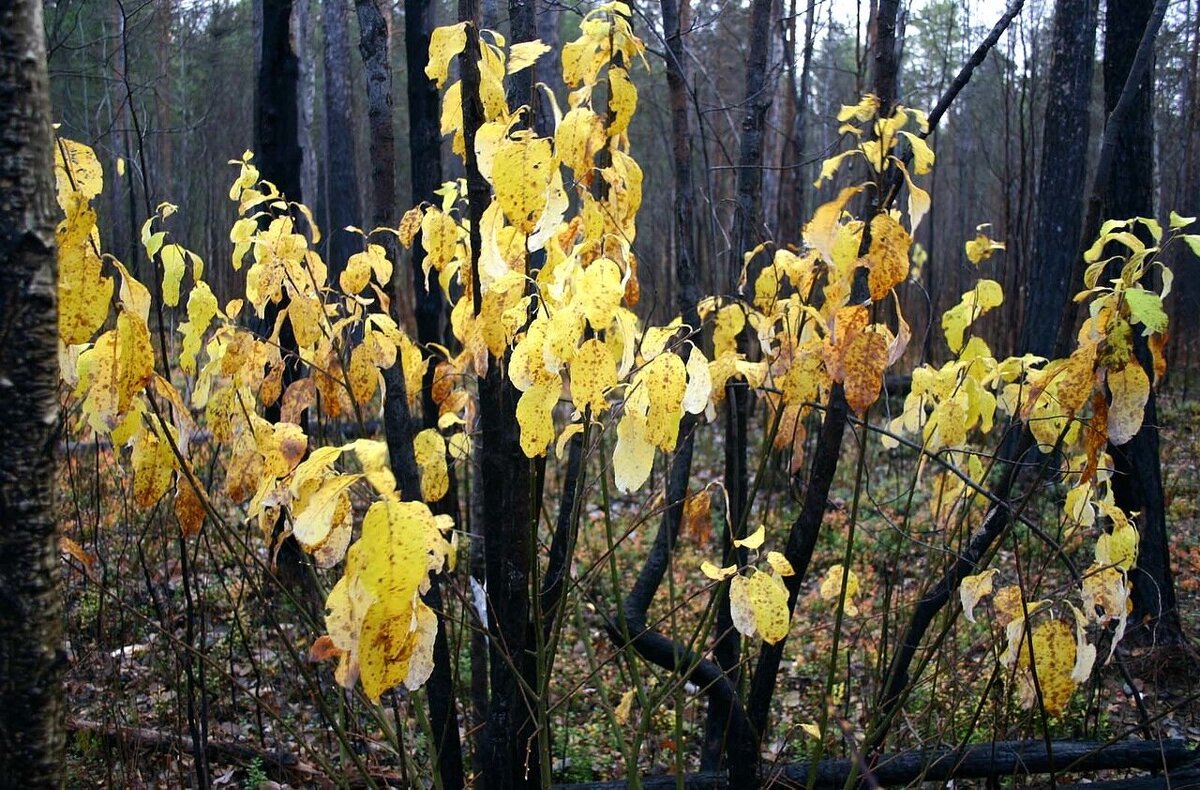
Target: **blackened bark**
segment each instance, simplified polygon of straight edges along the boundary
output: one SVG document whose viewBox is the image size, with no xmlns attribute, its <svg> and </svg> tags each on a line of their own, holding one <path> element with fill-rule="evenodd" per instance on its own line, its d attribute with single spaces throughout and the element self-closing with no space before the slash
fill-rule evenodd
<svg viewBox="0 0 1200 790">
<path fill-rule="evenodd" d="M 537 36 L 536 5 L 535 0 L 508 0 L 508 6 L 510 30 L 510 40 L 513 44 L 535 40 Z M 508 77 L 506 93 L 506 99 L 510 108 L 514 110 L 522 106 L 529 106 L 532 113 L 536 98 L 534 94 L 534 79 L 535 73 L 533 68 L 527 68 Z M 534 128 L 535 118 L 526 116 L 523 121 L 530 128 Z M 545 134 L 544 130 L 537 130 L 539 134 Z M 553 58 L 548 53 L 544 58 Z"/>
<path fill-rule="evenodd" d="M 324 42 L 324 73 L 326 157 L 326 197 L 329 217 L 327 262 L 330 282 L 336 284 L 349 256 L 361 249 L 359 237 L 344 230 L 345 226 L 362 224 L 355 150 L 355 125 L 352 105 L 348 15 L 348 0 L 326 0 L 323 4 Z"/>
<path fill-rule="evenodd" d="M 413 204 L 436 199 L 435 190 L 440 187 L 443 177 L 439 120 L 439 98 L 436 86 L 424 73 L 434 21 L 435 4 L 430 0 L 405 0 L 405 39 L 410 148 L 411 200 Z M 413 246 L 412 263 L 412 277 L 418 340 L 422 343 L 443 342 L 443 301 L 436 287 L 427 289 L 422 268 L 425 255 L 419 236 Z M 426 417 L 436 419 L 436 409 L 429 398 L 425 404 Z"/>
<path fill-rule="evenodd" d="M 1027 289 L 1024 324 L 1019 343 L 1019 351 L 1046 357 L 1054 356 L 1063 316 L 1077 283 L 1072 282 L 1080 246 L 1083 218 L 1083 192 L 1079 186 L 1085 183 L 1088 151 L 1089 113 L 1095 44 L 1097 0 L 1056 0 L 1048 94 L 1043 126 L 1043 150 L 1037 189 L 1031 277 L 1036 286 Z"/>
<path fill-rule="evenodd" d="M 838 384 L 831 391 L 818 437 L 800 512 L 790 528 L 784 554 L 794 569 L 794 575 L 783 578 L 788 594 L 788 612 L 793 610 L 817 542 L 833 480 L 840 460 L 841 448 L 848 416 L 848 407 L 842 385 Z M 737 788 L 758 787 L 762 740 L 767 732 L 769 713 L 786 638 L 773 645 L 763 643 L 751 683 L 746 706 L 749 723 L 745 737 L 731 743 L 729 749 L 730 785 Z M 876 17 L 874 91 L 880 102 L 880 115 L 889 115 L 896 98 L 897 52 L 895 41 L 896 16 L 899 9 L 899 0 L 881 0 Z M 894 193 L 884 195 L 877 189 L 865 217 L 866 227 L 875 213 L 887 210 Z M 870 300 L 865 291 L 864 269 L 859 267 L 851 297 L 852 301 Z M 862 245 L 865 249 L 869 244 L 869 233 L 863 233 Z"/>
<path fill-rule="evenodd" d="M 378 0 L 356 0 L 356 7 L 360 28 L 359 48 L 366 69 L 370 136 L 372 223 L 378 227 L 392 227 L 397 223 L 395 168 L 395 147 L 389 54 L 390 32 L 386 16 L 388 5 Z M 434 749 L 438 772 L 443 788 L 457 790 L 465 785 L 461 743 L 458 728 L 458 715 L 453 680 L 454 663 L 450 652 L 441 593 L 442 575 L 435 574 L 424 600 L 438 615 L 438 629 L 434 646 L 434 670 L 425 688 L 435 740 Z M 413 438 L 419 427 L 409 411 L 407 388 L 398 363 L 384 372 L 387 393 L 384 405 L 384 419 L 391 463 L 401 491 L 409 497 L 420 491 L 419 474 L 413 451 Z M 397 265 L 391 289 L 393 317 L 399 319 L 403 278 Z M 398 262 L 398 246 L 392 234 L 383 234 L 380 238 L 391 260 Z M 425 409 L 426 423 L 437 416 L 431 402 Z M 423 60 L 418 66 L 421 81 L 426 83 Z M 418 19 L 411 22 L 415 28 L 411 35 L 422 29 Z M 428 378 L 422 394 L 429 401 Z M 439 160 L 434 155 L 434 166 L 440 175 Z M 452 485 L 448 497 L 455 496 Z"/>
<path fill-rule="evenodd" d="M 899 55 L 897 34 L 900 0 L 880 0 L 875 18 L 876 28 L 876 35 L 873 47 L 874 70 L 873 75 L 874 90 L 880 104 L 879 114 L 883 117 L 890 116 L 897 99 L 899 65 Z"/>
<path fill-rule="evenodd" d="M 532 701 L 525 697 L 519 679 L 524 678 L 530 687 L 536 687 L 536 672 L 527 642 L 530 631 L 530 568 L 534 550 L 530 465 L 521 450 L 515 413 L 518 395 L 501 368 L 503 360 L 490 358 L 487 376 L 479 382 L 479 409 L 480 473 L 484 516 L 483 533 L 488 605 L 490 698 L 481 746 L 485 768 L 484 787 L 501 789 L 530 786 L 539 779 Z M 460 0 L 459 17 L 466 22 L 467 44 L 458 61 L 462 82 L 465 151 L 471 243 L 470 296 L 476 315 L 481 307 L 482 297 L 478 270 L 482 215 L 490 199 L 490 191 L 478 167 L 473 139 L 485 119 L 480 96 L 478 9 L 475 0 Z"/>
<path fill-rule="evenodd" d="M 1131 574 L 1133 611 L 1130 637 L 1142 643 L 1182 644 L 1184 639 L 1172 576 L 1160 458 L 1156 396 L 1152 389 L 1145 408 L 1142 427 L 1126 445 L 1108 447 L 1114 459 L 1113 493 L 1117 505 L 1127 512 L 1137 512 L 1140 537 L 1138 562 Z M 1116 121 L 1111 171 L 1103 188 L 1104 215 L 1109 218 L 1154 217 L 1154 191 L 1153 62 L 1133 85 L 1132 105 Z M 1104 76 L 1105 110 L 1112 117 L 1125 89 L 1155 7 L 1153 0 L 1108 0 L 1104 45 Z M 1139 331 L 1134 338 L 1136 361 L 1152 375 L 1153 366 L 1146 339 Z"/>
<path fill-rule="evenodd" d="M 769 77 L 773 0 L 754 0 L 751 6 L 749 57 L 747 64 L 730 254 L 727 271 L 730 294 L 736 293 L 743 273 L 743 254 L 751 250 L 761 237 L 761 207 L 763 144 L 766 120 L 774 94 Z M 747 464 L 748 444 L 747 430 L 751 400 L 749 388 L 745 381 L 730 381 L 725 388 L 725 412 L 724 477 L 728 500 L 726 527 L 722 534 L 724 564 L 745 565 L 745 549 L 735 549 L 732 542 L 745 527 L 749 477 Z M 721 595 L 715 623 L 716 633 L 713 649 L 714 660 L 727 672 L 732 683 L 737 684 L 741 639 L 733 625 L 726 585 L 722 585 L 715 594 Z M 701 767 L 705 770 L 718 770 L 725 749 L 730 711 L 717 697 L 710 697 L 701 756 Z M 759 255 L 751 262 L 746 276 L 751 290 L 761 266 Z M 749 352 L 749 332 L 748 328 L 738 339 L 739 352 Z"/>
<path fill-rule="evenodd" d="M 65 745 L 62 682 L 66 662 L 63 649 L 61 584 L 53 494 L 58 416 L 57 311 L 53 163 L 42 3 L 38 0 L 11 0 L 0 5 L 0 162 L 0 310 L 0 455 L 0 774 L 8 787 L 61 787 Z"/>
<path fill-rule="evenodd" d="M 264 178 L 273 182 L 289 200 L 300 202 L 303 198 L 301 190 L 302 154 L 299 142 L 298 126 L 299 122 L 298 89 L 300 69 L 299 60 L 291 35 L 292 0 L 257 0 L 261 5 L 262 33 L 255 108 L 255 151 L 259 168 Z"/>
<path fill-rule="evenodd" d="M 262 22 L 255 100 L 254 150 L 262 178 L 271 182 L 292 202 L 302 202 L 304 198 L 301 187 L 303 157 L 299 139 L 299 106 L 298 101 L 300 62 L 292 35 L 292 0 L 256 0 Z M 306 564 L 305 554 L 293 536 L 289 535 L 279 543 L 274 556 L 279 579 L 290 588 L 303 590 L 304 595 L 298 599 L 315 616 L 319 615 L 321 594 Z M 282 382 L 283 389 L 300 378 L 301 364 L 291 322 L 285 321 L 281 326 L 279 344 L 284 363 Z M 280 311 L 286 307 L 286 295 L 281 302 L 267 304 L 263 318 L 251 324 L 262 337 L 270 336 Z M 264 407 L 264 418 L 272 422 L 279 421 L 281 402 Z M 285 524 L 282 518 L 276 524 L 273 541 L 283 534 Z M 302 427 L 307 427 L 307 413 L 301 417 Z"/>
</svg>

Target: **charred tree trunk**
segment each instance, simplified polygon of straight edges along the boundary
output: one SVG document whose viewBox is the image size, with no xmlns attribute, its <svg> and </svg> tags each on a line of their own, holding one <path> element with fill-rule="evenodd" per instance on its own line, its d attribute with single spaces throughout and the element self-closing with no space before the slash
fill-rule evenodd
<svg viewBox="0 0 1200 790">
<path fill-rule="evenodd" d="M 351 96 L 351 82 L 347 0 L 326 0 L 323 4 L 324 42 L 323 50 L 324 68 L 326 167 L 326 200 L 328 208 L 328 248 L 327 261 L 330 283 L 336 283 L 350 256 L 361 249 L 360 239 L 343 229 L 349 225 L 357 225 L 362 222 L 355 152 L 355 127 Z M 376 222 L 380 212 L 376 206 Z M 394 165 L 394 153 L 389 159 Z"/>
<path fill-rule="evenodd" d="M 370 135 L 372 225 L 390 228 L 398 223 L 395 171 L 395 138 L 392 107 L 388 5 L 380 0 L 356 0 L 356 7 L 360 28 L 360 50 L 366 70 Z M 434 670 L 426 686 L 437 768 L 443 788 L 455 790 L 464 786 L 462 754 L 453 681 L 453 667 L 441 590 L 441 575 L 434 575 L 424 601 L 438 614 L 438 629 L 434 645 Z M 387 394 L 384 409 L 385 429 L 393 467 L 408 470 L 403 479 L 398 471 L 396 477 L 405 496 L 421 490 L 411 443 L 419 427 L 410 413 L 407 389 L 398 363 L 384 372 Z M 426 45 L 416 58 L 409 56 L 409 93 L 433 91 L 436 106 L 436 91 L 423 73 L 427 58 L 429 33 L 433 22 L 428 2 L 408 19 L 409 36 L 425 35 Z M 393 317 L 401 321 L 403 297 L 401 268 L 396 267 L 391 289 Z M 427 377 L 423 391 L 425 425 L 437 420 Z M 418 323 L 418 340 L 424 344 L 441 339 L 435 322 L 432 327 Z M 428 156 L 428 132 L 411 134 L 415 166 L 418 149 Z M 391 260 L 399 261 L 398 244 L 391 234 L 379 236 Z M 420 172 L 440 180 L 440 162 L 434 145 L 431 165 L 425 164 Z M 423 285 L 420 257 L 422 246 L 414 245 L 414 281 Z M 437 184 L 416 184 L 418 169 L 414 166 L 413 192 L 431 195 Z M 428 118 L 417 118 L 424 105 L 410 104 L 410 118 L 428 128 Z M 436 333 L 431 337 L 421 337 L 422 329 Z M 447 498 L 455 496 L 452 485 Z M 419 77 L 414 80 L 414 68 Z"/>
<path fill-rule="evenodd" d="M 437 88 L 424 73 L 434 21 L 435 5 L 431 0 L 406 0 L 404 8 L 410 143 L 411 197 L 412 204 L 436 200 L 435 190 L 440 187 L 443 177 L 439 120 L 439 98 Z M 423 343 L 443 341 L 444 308 L 442 299 L 436 288 L 427 288 L 423 271 L 424 249 L 419 243 L 413 243 L 412 278 L 418 340 Z M 432 411 L 432 400 L 426 402 L 426 411 Z"/>
<path fill-rule="evenodd" d="M 1085 183 L 1088 153 L 1089 113 L 1097 21 L 1097 0 L 1056 0 L 1051 62 L 1047 83 L 1050 87 L 1044 118 L 1042 156 L 1039 174 L 1030 278 L 1038 285 L 1027 290 L 1024 321 L 1018 352 L 1054 357 L 1064 313 L 1077 284 L 1073 282 L 1075 263 L 1080 248 L 1084 208 L 1080 185 Z"/>
<path fill-rule="evenodd" d="M 534 553 L 532 522 L 530 465 L 519 445 L 519 425 L 515 416 L 518 395 L 501 368 L 505 360 L 490 357 L 487 376 L 479 382 L 479 485 L 482 490 L 484 551 L 489 642 L 490 695 L 481 744 L 485 787 L 500 789 L 530 786 L 539 779 L 532 715 L 533 702 L 522 691 L 522 678 L 536 686 L 536 677 L 531 675 L 527 638 L 530 631 L 530 568 Z M 459 0 L 459 17 L 466 22 L 466 46 L 459 58 L 462 92 L 471 258 L 469 269 L 469 299 L 477 315 L 482 303 L 479 260 L 482 215 L 490 200 L 490 191 L 476 160 L 474 138 L 485 117 L 480 95 L 478 4 L 473 0 Z"/>
<path fill-rule="evenodd" d="M 11 0 L 0 4 L 0 99 L 5 109 L 0 115 L 0 262 L 0 441 L 5 450 L 0 455 L 0 777 L 13 787 L 52 788 L 62 786 L 65 744 L 62 680 L 66 662 L 63 648 L 61 583 L 53 493 L 58 425 L 57 309 L 52 140 L 41 1 Z"/>
<path fill-rule="evenodd" d="M 254 149 L 262 178 L 272 182 L 292 202 L 304 201 L 301 185 L 303 158 L 300 142 L 298 97 L 300 73 L 300 63 L 292 31 L 293 0 L 256 0 L 262 23 L 255 101 Z M 290 534 L 280 540 L 286 525 L 282 518 L 276 524 L 273 540 L 278 542 L 278 550 L 274 552 L 276 570 L 280 582 L 304 594 L 299 600 L 314 618 L 318 617 L 322 596 L 309 570 L 303 550 Z M 281 324 L 279 343 L 284 363 L 282 386 L 284 390 L 300 377 L 301 365 L 294 333 L 290 321 Z M 281 302 L 268 304 L 255 329 L 260 336 L 268 337 L 273 329 L 280 311 L 286 308 L 286 296 Z M 272 422 L 279 421 L 281 401 L 264 408 L 264 418 Z M 302 427 L 307 428 L 307 414 L 301 417 Z"/>
<path fill-rule="evenodd" d="M 1113 493 L 1117 505 L 1127 512 L 1137 512 L 1140 537 L 1137 565 L 1131 573 L 1133 610 L 1131 638 L 1145 644 L 1184 644 L 1184 638 L 1178 610 L 1171 566 L 1160 458 L 1156 396 L 1153 388 L 1146 403 L 1142 427 L 1126 445 L 1108 447 L 1114 459 Z M 1154 186 L 1153 67 L 1152 62 L 1136 84 L 1131 107 L 1118 121 L 1111 169 L 1107 182 L 1096 187 L 1103 190 L 1104 216 L 1117 219 L 1154 216 Z M 1104 76 L 1105 110 L 1111 116 L 1121 98 L 1156 3 L 1151 0 L 1108 0 L 1104 45 Z M 1134 333 L 1135 360 L 1153 377 L 1153 365 L 1146 339 L 1139 331 Z"/>
<path fill-rule="evenodd" d="M 761 238 L 761 205 L 763 146 L 766 121 L 774 93 L 769 78 L 773 0 L 754 0 L 751 6 L 749 57 L 746 68 L 745 87 L 732 233 L 727 273 L 729 294 L 737 294 L 743 271 L 743 254 L 751 250 Z M 725 418 L 724 477 L 728 500 L 725 529 L 722 535 L 724 564 L 745 565 L 747 551 L 733 547 L 733 540 L 740 537 L 745 528 L 749 478 L 747 466 L 748 442 L 747 432 L 751 399 L 746 381 L 731 381 L 725 386 Z M 716 637 L 713 647 L 714 658 L 736 686 L 741 643 L 732 621 L 727 584 L 719 587 L 716 592 L 721 598 L 715 621 Z M 710 697 L 701 756 L 702 770 L 718 770 L 725 749 L 731 710 L 716 696 Z M 753 284 L 762 265 L 756 257 L 747 266 L 748 296 L 752 296 Z M 750 351 L 750 333 L 748 328 L 738 339 L 739 352 Z"/>
</svg>

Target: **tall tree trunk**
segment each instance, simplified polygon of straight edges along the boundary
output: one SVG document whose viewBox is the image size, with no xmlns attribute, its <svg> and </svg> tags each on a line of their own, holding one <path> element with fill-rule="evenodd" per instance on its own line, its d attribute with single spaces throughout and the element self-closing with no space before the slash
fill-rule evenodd
<svg viewBox="0 0 1200 790">
<path fill-rule="evenodd" d="M 360 225 L 362 221 L 356 163 L 355 142 L 356 138 L 352 102 L 347 0 L 326 0 L 323 4 L 324 40 L 323 52 L 324 70 L 326 169 L 326 198 L 329 215 L 327 264 L 331 283 L 336 283 L 350 256 L 361 249 L 360 238 L 344 230 L 347 225 Z M 389 159 L 394 165 L 394 154 Z M 376 222 L 380 212 L 376 209 Z"/>
<path fill-rule="evenodd" d="M 1131 573 L 1134 629 L 1129 636 L 1142 643 L 1180 644 L 1184 642 L 1171 569 L 1160 458 L 1156 396 L 1152 388 L 1146 405 L 1142 427 L 1127 444 L 1109 447 L 1115 466 L 1113 489 L 1116 504 L 1127 512 L 1138 512 L 1140 539 L 1137 565 Z M 1134 103 L 1123 117 L 1119 117 L 1111 171 L 1106 183 L 1101 185 L 1106 218 L 1154 217 L 1154 188 L 1153 67 L 1152 62 L 1135 88 Z M 1122 94 L 1155 5 L 1154 0 L 1108 0 L 1104 46 L 1104 88 L 1106 113 L 1112 114 Z M 1137 361 L 1148 371 L 1154 370 L 1145 337 L 1135 332 L 1134 348 Z"/>
<path fill-rule="evenodd" d="M 360 29 L 360 52 L 364 61 L 367 80 L 370 135 L 372 225 L 391 228 L 398 223 L 395 174 L 395 139 L 392 108 L 388 7 L 384 0 L 357 0 L 356 5 Z M 464 785 L 462 754 L 453 681 L 454 662 L 451 657 L 441 591 L 441 575 L 435 575 L 424 600 L 438 614 L 438 629 L 434 646 L 434 670 L 425 688 L 435 737 L 434 752 L 442 788 L 456 790 Z M 410 469 L 414 469 L 412 439 L 417 427 L 409 412 L 405 382 L 398 363 L 384 373 L 387 386 L 385 425 L 390 454 Z M 427 41 L 432 25 L 431 9 L 427 1 L 407 19 L 410 38 L 424 32 L 427 46 L 409 57 L 409 93 L 433 88 L 435 105 L 437 93 L 423 73 L 428 51 Z M 415 127 L 411 138 L 414 151 L 420 146 L 428 146 L 428 119 L 419 119 L 426 131 L 422 134 L 413 120 L 424 106 L 410 101 L 410 122 Z M 403 295 L 402 285 L 407 279 L 397 266 L 391 290 L 393 311 L 399 313 Z M 414 152 L 414 179 L 419 171 L 440 180 L 438 149 L 434 146 L 431 157 L 433 164 L 418 171 Z M 436 411 L 430 400 L 428 377 L 423 388 L 425 425 L 436 419 Z M 387 233 L 380 237 L 391 260 L 398 261 L 396 238 Z M 414 246 L 414 279 L 423 286 L 419 255 L 423 255 L 419 244 Z M 435 323 L 432 330 L 418 322 L 418 330 L 434 331 L 433 336 L 417 336 L 422 344 L 440 340 Z M 414 180 L 413 193 L 431 196 L 436 184 L 418 184 Z M 411 474 L 407 485 L 402 485 L 402 491 L 419 491 L 419 477 Z M 455 496 L 452 485 L 448 497 Z"/>
<path fill-rule="evenodd" d="M 763 145 L 766 120 L 773 98 L 770 64 L 773 0 L 754 0 L 751 6 L 749 57 L 747 64 L 730 254 L 727 267 L 728 292 L 736 295 L 743 270 L 743 254 L 750 251 L 762 238 L 761 205 Z M 724 474 L 728 505 L 725 530 L 722 535 L 724 564 L 746 564 L 746 550 L 733 547 L 733 540 L 742 536 L 746 523 L 748 501 L 747 434 L 751 398 L 748 384 L 744 381 L 729 381 L 725 389 L 726 418 L 725 423 Z M 717 637 L 713 646 L 714 658 L 736 686 L 741 643 L 731 616 L 726 584 L 717 591 L 721 597 L 715 623 Z M 710 696 L 700 767 L 705 770 L 718 770 L 724 752 L 731 712 L 723 700 Z M 746 296 L 751 298 L 757 272 L 761 270 L 760 253 L 748 266 Z M 749 351 L 750 332 L 748 327 L 738 338 L 739 352 Z"/>
<path fill-rule="evenodd" d="M 532 525 L 530 465 L 519 446 L 519 425 L 516 419 L 517 394 L 501 368 L 503 360 L 490 358 L 487 376 L 479 382 L 479 484 L 482 492 L 488 626 L 490 695 L 482 743 L 485 788 L 504 789 L 528 786 L 539 778 L 539 771 L 526 772 L 527 759 L 536 760 L 528 711 L 534 704 L 523 695 L 519 674 L 525 671 L 530 604 L 529 573 L 534 551 Z M 462 84 L 463 117 L 471 256 L 467 297 L 477 315 L 482 305 L 479 261 L 482 215 L 490 200 L 490 189 L 480 171 L 475 152 L 475 136 L 485 117 L 479 90 L 479 4 L 474 0 L 459 0 L 459 18 L 466 22 L 466 46 L 458 60 Z"/>
<path fill-rule="evenodd" d="M 254 149 L 262 178 L 272 182 L 290 201 L 303 202 L 304 196 L 301 187 L 303 156 L 300 144 L 298 92 L 299 88 L 300 62 L 295 46 L 292 0 L 255 0 L 261 19 L 261 35 L 255 97 Z M 289 535 L 280 542 L 274 557 L 280 581 L 292 588 L 305 591 L 301 600 L 316 616 L 322 596 L 308 568 L 305 554 L 293 536 Z M 300 377 L 300 363 L 297 345 L 290 321 L 281 324 L 279 343 L 284 363 L 282 386 L 284 390 Z M 265 337 L 270 335 L 280 311 L 286 307 L 286 298 L 280 302 L 267 304 L 263 317 L 256 325 L 258 333 Z M 281 402 L 264 408 L 264 418 L 272 422 L 279 421 Z M 274 542 L 282 534 L 285 524 L 281 516 L 275 527 Z"/>
<path fill-rule="evenodd" d="M 1097 21 L 1097 0 L 1056 0 L 1051 60 L 1047 83 L 1050 87 L 1043 122 L 1043 141 L 1037 193 L 1033 247 L 1034 255 L 1029 274 L 1038 286 L 1028 289 L 1019 352 L 1048 357 L 1054 356 L 1064 312 L 1078 283 L 1072 282 L 1081 241 L 1083 218 L 1083 192 L 1079 187 L 1086 181 L 1089 129 L 1089 113 Z"/>
<path fill-rule="evenodd" d="M 57 310 L 52 141 L 41 0 L 8 0 L 0 4 L 0 181 L 0 314 L 0 470 L 0 776 L 11 787 L 52 788 L 62 786 L 65 739 L 62 683 L 65 664 L 62 628 L 62 598 L 53 492 L 58 415 Z"/>
</svg>

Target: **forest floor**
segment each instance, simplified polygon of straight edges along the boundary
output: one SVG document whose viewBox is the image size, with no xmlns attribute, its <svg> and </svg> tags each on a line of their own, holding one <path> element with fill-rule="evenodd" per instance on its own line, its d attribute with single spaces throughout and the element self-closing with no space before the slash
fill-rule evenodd
<svg viewBox="0 0 1200 790">
<path fill-rule="evenodd" d="M 252 526 L 232 538 L 207 531 L 181 563 L 177 543 L 159 514 L 134 514 L 104 449 L 76 447 L 64 472 L 64 519 L 81 552 L 68 562 L 69 787 L 194 787 L 191 722 L 203 722 L 214 745 L 207 779 L 215 787 L 319 787 L 362 766 L 379 786 L 426 787 L 429 750 L 421 719 L 423 695 L 397 695 L 378 708 L 335 686 L 331 663 L 311 663 L 308 650 L 323 628 L 304 611 L 263 586 L 261 536 Z M 855 478 L 857 446 L 850 435 L 823 531 L 789 636 L 773 714 L 778 725 L 764 746 L 769 761 L 800 761 L 816 753 L 823 699 L 832 699 L 824 754 L 861 739 L 886 661 L 879 648 L 882 633 L 895 642 L 894 614 L 917 594 L 925 560 L 914 513 L 928 513 L 929 503 L 911 495 L 906 458 L 883 452 L 864 460 L 862 477 Z M 566 625 L 552 683 L 554 780 L 565 782 L 620 778 L 630 766 L 646 774 L 695 769 L 705 712 L 702 696 L 615 654 L 604 630 L 604 615 L 615 607 L 610 579 L 631 579 L 653 538 L 661 501 L 615 497 L 607 509 L 594 505 L 585 511 L 576 573 L 581 592 Z M 1128 676 L 1111 664 L 1096 673 L 1093 687 L 1078 690 L 1065 715 L 1044 722 L 1017 707 L 992 668 L 1002 632 L 958 619 L 911 697 L 889 748 L 1043 736 L 1102 740 L 1138 736 L 1147 715 L 1153 736 L 1200 742 L 1200 677 L 1193 652 L 1124 646 L 1119 651 Z M 1187 635 L 1200 634 L 1200 402 L 1166 393 L 1161 408 L 1164 478 L 1179 604 Z M 655 610 L 661 629 L 684 638 L 709 611 L 709 586 L 697 569 L 704 559 L 720 564 L 714 526 L 722 504 L 714 496 L 711 519 L 690 518 Z M 858 518 L 852 556 L 861 587 L 838 632 L 838 660 L 831 665 L 836 608 L 819 594 L 823 575 L 846 555 L 848 526 Z M 767 526 L 768 548 L 779 548 L 792 510 L 784 469 L 766 469 L 753 517 Z M 719 478 L 720 442 L 698 448 L 693 493 Z M 450 635 L 464 687 L 468 685 L 470 632 L 459 628 Z M 1022 550 L 1032 567 L 1037 546 L 1025 536 L 1002 549 L 992 565 L 1003 568 Z M 865 495 L 858 515 L 852 505 L 857 482 Z M 448 600 L 468 601 L 467 590 L 451 588 Z M 607 551 L 609 532 L 622 537 L 617 552 Z"/>
</svg>

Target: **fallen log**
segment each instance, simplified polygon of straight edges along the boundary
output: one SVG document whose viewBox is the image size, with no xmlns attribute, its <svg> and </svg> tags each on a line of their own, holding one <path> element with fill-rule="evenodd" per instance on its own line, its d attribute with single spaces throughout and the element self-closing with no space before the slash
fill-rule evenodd
<svg viewBox="0 0 1200 790">
<path fill-rule="evenodd" d="M 1123 741 L 1110 744 L 1080 741 L 1053 741 L 1049 750 L 1044 740 L 995 742 L 958 748 L 921 749 L 881 756 L 872 768 L 871 779 L 880 786 L 904 786 L 915 782 L 1039 775 L 1051 773 L 1082 774 L 1105 770 L 1163 771 L 1169 776 L 1178 771 L 1181 777 L 1195 778 L 1200 767 L 1200 754 L 1194 745 L 1183 739 L 1158 741 Z M 807 787 L 810 763 L 794 763 L 771 768 L 763 777 L 763 787 L 786 788 Z M 840 788 L 845 784 L 856 764 L 853 760 L 842 758 L 819 761 L 816 766 L 816 788 Z M 684 790 L 725 790 L 729 784 L 723 774 L 703 773 L 684 776 Z M 666 790 L 679 787 L 678 776 L 665 775 L 642 778 L 641 785 L 646 790 Z M 618 790 L 629 785 L 624 781 L 556 785 L 557 790 Z M 1141 778 L 1117 787 L 1162 787 L 1157 778 Z"/>
</svg>

